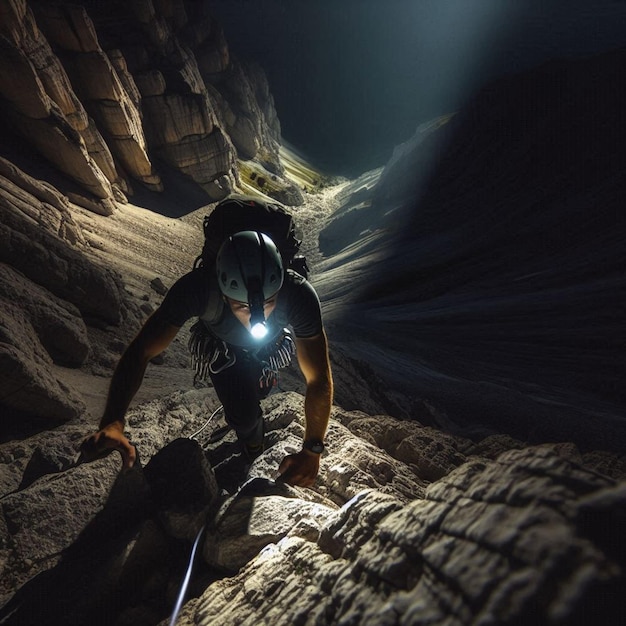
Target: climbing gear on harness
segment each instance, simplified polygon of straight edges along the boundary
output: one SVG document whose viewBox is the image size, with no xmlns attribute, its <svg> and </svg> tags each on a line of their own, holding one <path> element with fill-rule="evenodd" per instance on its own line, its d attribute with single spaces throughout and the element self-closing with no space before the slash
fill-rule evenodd
<svg viewBox="0 0 626 626">
<path fill-rule="evenodd" d="M 231 366 L 236 362 L 236 355 L 230 346 L 210 332 L 202 321 L 198 320 L 190 329 L 190 337 L 188 343 L 188 347 L 191 354 L 191 358 L 192 366 L 195 371 L 194 380 L 194 385 L 200 380 L 207 380 L 209 372 L 217 374 Z"/>
<path fill-rule="evenodd" d="M 292 358 L 296 353 L 296 347 L 291 332 L 285 327 L 277 340 L 262 348 L 256 352 L 255 357 L 261 362 L 262 368 L 259 384 L 260 388 L 264 388 L 268 390 L 278 385 L 278 371 L 290 365 Z"/>
<path fill-rule="evenodd" d="M 202 321 L 198 320 L 190 329 L 190 338 L 188 344 L 191 355 L 192 366 L 195 370 L 194 385 L 199 381 L 208 381 L 209 373 L 218 374 L 237 362 L 237 356 L 231 346 L 213 335 Z M 291 332 L 288 328 L 284 328 L 276 339 L 254 351 L 240 349 L 240 355 L 258 361 L 261 366 L 261 373 L 258 386 L 268 392 L 278 384 L 278 371 L 290 365 L 293 357 L 296 353 L 296 346 Z"/>
</svg>

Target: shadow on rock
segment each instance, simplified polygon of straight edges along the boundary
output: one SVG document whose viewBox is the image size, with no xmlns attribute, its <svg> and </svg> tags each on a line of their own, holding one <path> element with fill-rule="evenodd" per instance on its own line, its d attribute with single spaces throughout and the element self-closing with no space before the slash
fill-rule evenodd
<svg viewBox="0 0 626 626">
<path fill-rule="evenodd" d="M 200 446 L 191 439 L 177 439 L 157 453 L 144 469 L 138 461 L 133 469 L 117 477 L 105 506 L 84 529 L 73 545 L 67 548 L 56 566 L 42 573 L 23 586 L 0 612 L 0 623 L 20 625 L 70 625 L 154 624 L 170 615 L 187 566 L 191 544 L 213 508 L 217 508 L 217 482 Z M 188 591 L 192 595 L 199 593 L 214 577 L 205 567 L 196 567 L 195 578 Z"/>
</svg>

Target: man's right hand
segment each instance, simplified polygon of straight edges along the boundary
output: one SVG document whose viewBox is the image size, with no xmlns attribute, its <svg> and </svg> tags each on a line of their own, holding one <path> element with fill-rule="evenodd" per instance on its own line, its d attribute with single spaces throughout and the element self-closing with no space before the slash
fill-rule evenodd
<svg viewBox="0 0 626 626">
<path fill-rule="evenodd" d="M 122 457 L 123 462 L 122 471 L 130 469 L 134 465 L 136 458 L 136 449 L 125 436 L 123 430 L 123 425 L 119 422 L 114 422 L 109 424 L 96 433 L 87 438 L 82 444 L 80 450 L 81 454 L 80 459 L 86 462 L 90 462 L 105 455 L 114 450 L 118 450 Z"/>
</svg>

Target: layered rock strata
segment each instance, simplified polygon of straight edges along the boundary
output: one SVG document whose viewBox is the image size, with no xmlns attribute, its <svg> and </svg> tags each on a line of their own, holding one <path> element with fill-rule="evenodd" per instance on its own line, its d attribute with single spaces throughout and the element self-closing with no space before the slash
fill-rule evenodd
<svg viewBox="0 0 626 626">
<path fill-rule="evenodd" d="M 240 185 L 239 160 L 255 160 L 280 182 L 268 192 L 281 192 L 283 201 L 302 202 L 293 184 L 285 178 L 279 154 L 280 126 L 267 81 L 261 68 L 240 64 L 231 57 L 221 28 L 201 3 L 142 0 L 125 5 L 121 3 L 50 3 L 13 0 L 0 6 L 0 105 L 12 130 L 79 187 L 86 196 L 82 205 L 109 214 L 118 202 L 125 202 L 137 183 L 156 193 L 166 190 L 160 172 L 175 171 L 194 183 L 207 194 L 207 202 L 221 198 Z"/>
</svg>

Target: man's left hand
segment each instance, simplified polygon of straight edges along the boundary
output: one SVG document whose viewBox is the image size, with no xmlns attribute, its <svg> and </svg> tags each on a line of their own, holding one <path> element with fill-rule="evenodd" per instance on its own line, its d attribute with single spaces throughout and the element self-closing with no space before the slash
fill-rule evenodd
<svg viewBox="0 0 626 626">
<path fill-rule="evenodd" d="M 286 483 L 293 486 L 309 487 L 313 485 L 318 474 L 320 461 L 320 455 L 304 449 L 297 453 L 286 456 L 282 461 L 278 469 L 279 475 L 277 481 Z"/>
</svg>

